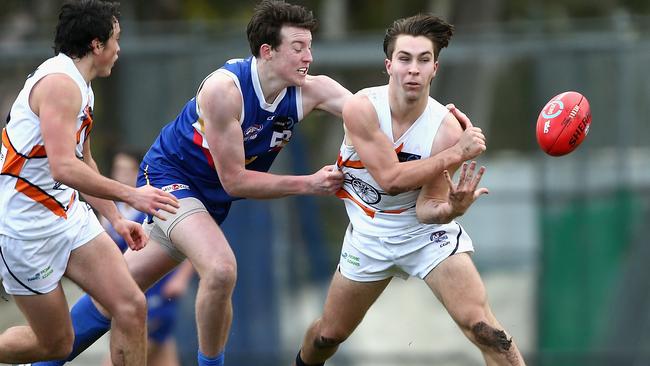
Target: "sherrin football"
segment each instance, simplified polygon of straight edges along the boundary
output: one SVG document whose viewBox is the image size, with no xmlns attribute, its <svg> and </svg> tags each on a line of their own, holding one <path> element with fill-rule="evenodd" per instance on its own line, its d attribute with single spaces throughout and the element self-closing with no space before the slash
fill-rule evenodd
<svg viewBox="0 0 650 366">
<path fill-rule="evenodd" d="M 552 156 L 561 156 L 569 153 L 576 149 L 583 141 L 589 131 L 591 120 L 591 115 L 589 103 L 586 97 L 579 93 L 574 91 L 567 91 L 552 98 L 544 107 L 541 111 L 537 120 L 536 131 L 537 142 L 543 151 Z"/>
</svg>

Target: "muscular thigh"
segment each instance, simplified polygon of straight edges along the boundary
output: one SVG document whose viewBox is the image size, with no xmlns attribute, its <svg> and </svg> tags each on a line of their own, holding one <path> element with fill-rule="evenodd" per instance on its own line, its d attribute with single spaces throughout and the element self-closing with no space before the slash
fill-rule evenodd
<svg viewBox="0 0 650 366">
<path fill-rule="evenodd" d="M 477 315 L 470 313 L 477 312 L 483 312 L 487 304 L 487 298 L 485 288 L 478 272 L 468 253 L 458 253 L 446 259 L 434 269 L 425 277 L 425 281 L 437 297 L 445 307 L 454 320 L 459 321 L 461 317 Z"/>
<path fill-rule="evenodd" d="M 132 296 L 138 289 L 133 279 L 130 275 L 122 254 L 110 237 L 104 232 L 86 244 L 72 251 L 65 275 L 76 283 L 86 292 L 104 306 L 121 301 Z"/>
<path fill-rule="evenodd" d="M 170 234 L 170 238 L 174 245 L 189 258 L 196 270 L 200 273 L 212 266 L 217 265 L 220 263 L 225 264 L 234 265 L 235 261 L 235 257 L 222 231 L 212 217 L 206 211 L 198 212 L 186 217 L 181 221 L 175 225 Z"/>
</svg>

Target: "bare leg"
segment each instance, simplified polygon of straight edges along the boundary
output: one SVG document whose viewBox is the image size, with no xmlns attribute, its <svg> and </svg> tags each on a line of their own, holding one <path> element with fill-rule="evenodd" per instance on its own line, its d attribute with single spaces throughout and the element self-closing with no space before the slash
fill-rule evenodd
<svg viewBox="0 0 650 366">
<path fill-rule="evenodd" d="M 29 296 L 14 296 L 16 303 L 28 321 L 29 326 L 16 326 L 8 329 L 0 335 L 0 362 L 9 364 L 51 359 L 65 358 L 71 350 L 74 334 L 69 316 L 67 303 L 60 284 L 54 290 L 46 294 Z"/>
<path fill-rule="evenodd" d="M 236 259 L 222 231 L 209 214 L 205 212 L 199 212 L 189 216 L 176 225 L 170 235 L 172 241 L 188 258 L 193 265 L 200 278 L 196 300 L 196 319 L 200 352 L 209 357 L 214 357 L 224 350 L 232 320 L 232 305 L 231 298 L 234 288 L 237 274 Z"/>
<path fill-rule="evenodd" d="M 103 305 L 112 316 L 111 339 L 111 359 L 115 365 L 144 365 L 146 361 L 146 301 L 144 295 L 130 275 L 122 255 L 107 233 L 103 233 L 89 243 L 77 249 L 72 251 L 66 275 L 98 302 Z"/>
<path fill-rule="evenodd" d="M 391 278 L 379 281 L 369 282 L 358 282 L 347 279 L 337 271 L 334 275 L 329 289 L 322 316 L 309 327 L 304 337 L 300 355 L 302 360 L 308 364 L 319 364 L 324 362 L 332 356 L 338 350 L 338 345 L 347 339 L 360 323 L 368 310 L 390 282 Z"/>
<path fill-rule="evenodd" d="M 488 366 L 501 365 L 524 366 L 525 363 L 516 345 L 497 320 L 492 313 L 487 300 L 487 295 L 482 281 L 468 253 L 459 253 L 446 259 L 424 279 L 427 284 L 445 307 L 453 319 L 459 326 L 463 332 L 481 351 Z"/>
</svg>

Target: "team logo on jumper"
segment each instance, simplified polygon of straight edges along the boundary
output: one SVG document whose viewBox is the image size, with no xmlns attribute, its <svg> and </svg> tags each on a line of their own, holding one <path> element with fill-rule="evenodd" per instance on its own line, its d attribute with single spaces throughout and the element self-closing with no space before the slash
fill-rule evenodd
<svg viewBox="0 0 650 366">
<path fill-rule="evenodd" d="M 244 142 L 245 142 L 256 139 L 257 138 L 259 133 L 262 129 L 262 125 L 258 124 L 254 124 L 246 129 L 244 132 Z"/>
<path fill-rule="evenodd" d="M 373 205 L 380 202 L 382 193 L 370 184 L 360 179 L 349 173 L 345 173 L 344 185 L 349 185 L 360 199 L 365 203 L 369 205 Z"/>
<path fill-rule="evenodd" d="M 190 190 L 189 186 L 184 184 L 175 183 L 175 184 L 168 185 L 161 188 L 162 191 L 167 192 L 172 192 L 180 190 Z"/>
<path fill-rule="evenodd" d="M 432 233 L 430 236 L 430 242 L 439 244 L 441 245 L 438 246 L 443 247 L 449 244 L 449 239 L 447 234 L 446 231 L 442 230 L 441 231 L 437 231 Z"/>
</svg>

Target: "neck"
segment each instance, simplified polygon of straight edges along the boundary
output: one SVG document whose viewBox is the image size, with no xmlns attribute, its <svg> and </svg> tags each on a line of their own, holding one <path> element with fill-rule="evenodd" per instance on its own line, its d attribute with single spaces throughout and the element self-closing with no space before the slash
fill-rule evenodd
<svg viewBox="0 0 650 366">
<path fill-rule="evenodd" d="M 271 104 L 275 99 L 288 85 L 279 77 L 276 74 L 271 68 L 269 64 L 262 59 L 258 58 L 257 57 L 256 62 L 258 79 L 266 102 Z"/>
<path fill-rule="evenodd" d="M 423 94 L 414 99 L 407 98 L 404 92 L 395 86 L 389 84 L 389 103 L 393 120 L 400 124 L 413 124 L 424 111 L 428 102 L 428 94 Z"/>
<path fill-rule="evenodd" d="M 93 67 L 92 60 L 91 56 L 85 56 L 81 58 L 71 58 L 76 68 L 77 68 L 87 84 L 96 77 L 96 73 Z"/>
</svg>

